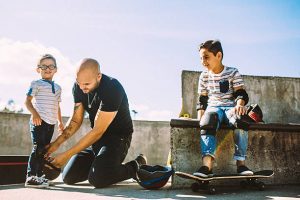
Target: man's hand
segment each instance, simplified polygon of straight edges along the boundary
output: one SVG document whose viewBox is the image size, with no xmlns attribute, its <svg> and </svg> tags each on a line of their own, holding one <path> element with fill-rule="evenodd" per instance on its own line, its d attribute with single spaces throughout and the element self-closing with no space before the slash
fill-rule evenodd
<svg viewBox="0 0 300 200">
<path fill-rule="evenodd" d="M 50 155 L 58 149 L 60 145 L 56 142 L 53 142 L 47 145 L 46 146 L 46 150 L 47 150 L 44 157 L 47 159 L 51 156 Z"/>
<path fill-rule="evenodd" d="M 66 164 L 67 162 L 71 157 L 71 155 L 70 155 L 66 152 L 59 154 L 56 156 L 49 159 L 50 163 L 54 165 L 55 167 L 60 168 Z"/>
</svg>

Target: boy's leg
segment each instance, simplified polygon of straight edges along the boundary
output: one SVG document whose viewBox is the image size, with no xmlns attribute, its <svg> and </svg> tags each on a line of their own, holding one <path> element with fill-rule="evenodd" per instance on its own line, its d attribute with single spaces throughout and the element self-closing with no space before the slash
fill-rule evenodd
<svg viewBox="0 0 300 200">
<path fill-rule="evenodd" d="M 93 150 L 90 148 L 88 148 L 71 157 L 64 169 L 62 173 L 62 178 L 64 183 L 69 184 L 73 184 L 87 180 L 90 169 L 95 157 L 94 154 Z"/>
<path fill-rule="evenodd" d="M 235 129 L 234 132 L 234 138 L 235 148 L 234 159 L 241 162 L 241 163 L 245 161 L 247 152 L 248 142 L 248 131 L 247 131 L 240 129 Z"/>
<path fill-rule="evenodd" d="M 245 175 L 251 175 L 254 173 L 246 167 L 245 162 L 247 153 L 248 141 L 248 131 L 241 129 L 235 129 L 234 132 L 234 136 L 233 134 L 235 146 L 234 160 L 236 160 L 237 170 L 238 173 Z M 225 112 L 226 116 L 225 121 L 226 123 L 232 126 L 234 126 L 235 120 L 237 118 L 232 118 L 233 116 L 232 112 L 233 112 L 232 108 L 228 108 Z"/>
<path fill-rule="evenodd" d="M 44 155 L 46 150 L 45 148 L 50 142 L 52 138 L 54 131 L 55 124 L 54 126 L 43 121 L 42 120 L 42 125 L 40 126 L 41 130 L 39 137 L 39 142 L 37 146 L 37 151 L 36 153 L 39 165 L 38 163 L 38 167 L 37 172 L 38 177 L 41 177 L 44 173 L 43 174 L 43 169 L 45 162 Z"/>
<path fill-rule="evenodd" d="M 42 134 L 41 130 L 42 130 L 40 126 L 36 126 L 34 125 L 30 122 L 29 124 L 30 128 L 32 144 L 32 150 L 29 156 L 28 164 L 27 169 L 27 177 L 34 176 L 36 176 L 38 172 L 38 159 L 39 161 L 37 150 L 38 152 L 38 144 L 40 143 Z"/>
<path fill-rule="evenodd" d="M 249 169 L 246 167 L 245 162 L 247 153 L 248 141 L 248 131 L 247 131 L 240 129 L 235 129 L 234 132 L 234 138 L 235 148 L 234 159 L 236 160 L 237 170 L 238 173 L 244 175 L 253 175 L 253 172 Z"/>
<path fill-rule="evenodd" d="M 131 142 L 131 138 L 122 138 L 115 136 L 111 135 L 110 137 L 105 138 L 104 144 L 101 147 L 99 152 L 94 161 L 90 170 L 89 177 L 88 179 L 91 184 L 97 188 L 100 188 L 108 186 L 130 178 L 136 178 L 136 173 L 139 167 L 139 163 L 135 160 L 129 162 L 125 164 L 122 164 L 126 156 Z"/>
<path fill-rule="evenodd" d="M 200 144 L 201 148 L 202 156 L 202 162 L 203 166 L 196 172 L 193 174 L 205 177 L 212 173 L 213 161 L 215 156 L 216 144 L 216 137 L 215 137 L 217 129 L 218 129 L 223 117 L 223 113 L 222 109 L 214 107 L 209 107 L 205 112 L 200 122 L 200 128 L 206 128 L 201 130 Z"/>
</svg>

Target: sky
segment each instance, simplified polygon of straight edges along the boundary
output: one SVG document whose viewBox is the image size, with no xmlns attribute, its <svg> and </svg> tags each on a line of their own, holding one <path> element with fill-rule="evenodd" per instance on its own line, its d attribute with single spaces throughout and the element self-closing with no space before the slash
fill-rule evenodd
<svg viewBox="0 0 300 200">
<path fill-rule="evenodd" d="M 38 59 L 42 54 L 50 53 L 57 58 L 58 70 L 54 78 L 55 82 L 61 85 L 63 90 L 61 108 L 64 116 L 70 116 L 73 109 L 72 86 L 75 80 L 75 70 L 82 59 L 87 57 L 96 59 L 100 63 L 102 73 L 118 79 L 126 90 L 129 99 L 130 109 L 139 112 L 132 118 L 140 120 L 168 121 L 172 118 L 177 118 L 181 108 L 181 74 L 182 70 L 202 71 L 198 49 L 198 45 L 205 40 L 214 39 L 220 39 L 224 52 L 223 64 L 238 68 L 241 74 L 252 75 L 294 77 L 300 77 L 300 1 L 296 0 L 156 0 L 12 0 L 0 0 L 0 110 L 11 98 L 15 101 L 17 108 L 22 107 L 28 113 L 24 105 L 27 91 L 32 80 L 39 79 L 39 75 L 35 70 Z"/>
</svg>

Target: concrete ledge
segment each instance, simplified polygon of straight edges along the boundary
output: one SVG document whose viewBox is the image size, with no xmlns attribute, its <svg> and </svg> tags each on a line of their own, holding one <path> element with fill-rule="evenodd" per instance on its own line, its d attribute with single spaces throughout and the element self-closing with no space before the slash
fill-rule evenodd
<svg viewBox="0 0 300 200">
<path fill-rule="evenodd" d="M 254 123 L 249 125 L 249 130 L 272 131 L 280 131 L 299 132 L 300 130 L 300 124 L 291 123 L 287 124 L 277 123 Z M 184 127 L 193 128 L 199 128 L 199 120 L 195 119 L 182 119 L 178 118 L 180 119 L 171 119 L 170 124 L 171 127 L 184 128 Z M 221 125 L 221 129 L 231 129 L 231 127 L 225 125 Z"/>
<path fill-rule="evenodd" d="M 274 170 L 275 174 L 273 178 L 264 180 L 266 184 L 300 184 L 300 124 L 287 124 L 272 123 L 268 124 L 252 124 L 249 131 L 247 164 L 252 170 L 257 171 L 265 169 L 270 169 Z M 200 135 L 199 120 L 171 119 L 171 157 L 172 167 L 177 171 L 181 171 L 191 173 L 198 169 L 202 165 L 201 160 L 200 146 L 199 141 Z M 216 153 L 217 157 L 214 166 L 214 173 L 236 173 L 235 161 L 233 160 L 234 146 L 232 135 L 233 131 L 228 127 L 223 126 L 217 133 L 216 137 L 218 142 Z M 189 187 L 193 181 L 186 180 L 174 175 L 172 182 L 172 188 L 176 188 Z M 238 182 L 224 180 L 215 184 L 238 184 Z"/>
</svg>

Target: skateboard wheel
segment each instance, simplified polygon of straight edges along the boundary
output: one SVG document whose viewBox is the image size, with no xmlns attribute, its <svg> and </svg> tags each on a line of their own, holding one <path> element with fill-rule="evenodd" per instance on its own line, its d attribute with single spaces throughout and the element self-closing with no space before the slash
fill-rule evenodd
<svg viewBox="0 0 300 200">
<path fill-rule="evenodd" d="M 208 186 L 208 190 L 209 194 L 215 194 L 216 193 L 216 189 L 214 187 L 210 186 Z"/>
<path fill-rule="evenodd" d="M 200 185 L 197 183 L 193 183 L 191 186 L 191 188 L 193 192 L 197 192 L 200 188 Z"/>
<path fill-rule="evenodd" d="M 257 185 L 258 189 L 261 191 L 265 190 L 265 184 L 263 182 L 259 182 Z"/>
</svg>

